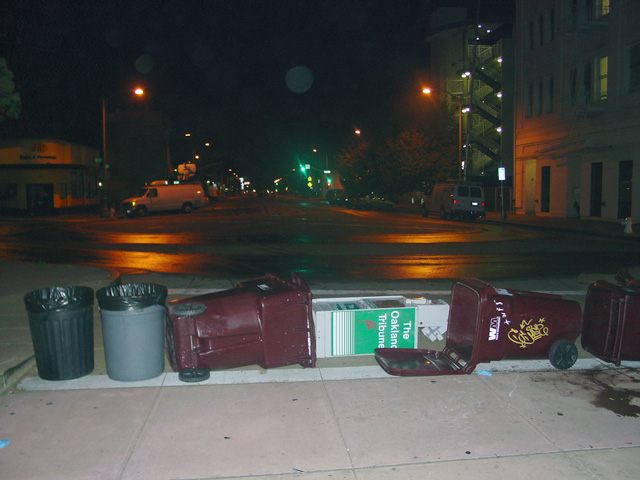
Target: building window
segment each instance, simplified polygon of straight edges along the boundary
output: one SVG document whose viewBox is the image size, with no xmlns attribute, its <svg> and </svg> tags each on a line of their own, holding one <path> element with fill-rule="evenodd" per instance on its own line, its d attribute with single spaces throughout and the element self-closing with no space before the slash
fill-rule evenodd
<svg viewBox="0 0 640 480">
<path fill-rule="evenodd" d="M 532 116 L 533 104 L 533 84 L 531 83 L 526 85 L 525 91 L 524 106 L 524 114 L 525 118 L 529 118 Z"/>
<path fill-rule="evenodd" d="M 17 198 L 17 184 L 0 183 L 0 200 L 7 200 Z"/>
<path fill-rule="evenodd" d="M 538 46 L 540 46 L 545 43 L 544 28 L 544 24 L 545 24 L 543 15 L 540 15 L 538 19 Z"/>
<path fill-rule="evenodd" d="M 592 90 L 593 86 L 592 77 L 592 62 L 588 62 L 584 64 L 582 73 L 583 79 L 583 83 L 584 103 L 587 104 L 592 102 L 593 100 Z"/>
<path fill-rule="evenodd" d="M 541 169 L 541 180 L 540 203 L 540 211 L 546 213 L 550 212 L 550 207 L 551 177 L 550 179 L 551 167 L 549 166 L 542 166 Z"/>
<path fill-rule="evenodd" d="M 593 19 L 597 19 L 608 14 L 610 7 L 610 0 L 595 0 L 593 7 Z"/>
<path fill-rule="evenodd" d="M 544 93 L 543 94 L 543 89 L 544 85 L 542 80 L 541 80 L 539 81 L 538 81 L 536 86 L 535 105 L 535 116 L 538 116 L 542 114 L 542 105 Z"/>
<path fill-rule="evenodd" d="M 620 161 L 619 166 L 618 195 L 618 218 L 625 218 L 630 217 L 632 213 L 631 209 L 632 203 L 632 182 L 633 160 L 626 160 L 624 161 Z"/>
<path fill-rule="evenodd" d="M 577 25 L 578 21 L 578 0 L 571 0 L 571 15 L 570 13 L 571 26 L 574 27 Z"/>
<path fill-rule="evenodd" d="M 89 179 L 86 186 L 86 198 L 90 199 L 98 197 L 97 196 L 97 191 L 95 182 L 93 179 Z"/>
<path fill-rule="evenodd" d="M 553 8 L 548 11 L 548 24 L 549 40 L 550 42 L 554 41 L 555 37 L 555 11 Z"/>
<path fill-rule="evenodd" d="M 570 69 L 569 80 L 569 92 L 570 106 L 575 106 L 577 99 L 577 69 L 578 68 L 574 67 Z"/>
<path fill-rule="evenodd" d="M 59 186 L 59 198 L 62 200 L 67 198 L 67 184 L 65 183 L 60 183 Z"/>
<path fill-rule="evenodd" d="M 640 43 L 630 46 L 629 57 L 629 92 L 633 92 L 640 91 Z"/>
<path fill-rule="evenodd" d="M 533 21 L 529 21 L 528 26 L 528 49 L 529 51 L 533 50 L 535 44 L 534 41 L 534 23 Z"/>
<path fill-rule="evenodd" d="M 83 177 L 81 172 L 72 171 L 70 172 L 69 193 L 72 199 L 84 199 L 84 186 Z"/>
<path fill-rule="evenodd" d="M 596 99 L 603 100 L 607 99 L 608 83 L 608 57 L 602 57 L 596 60 L 596 66 L 595 79 L 596 81 Z"/>
<path fill-rule="evenodd" d="M 544 103 L 545 113 L 548 114 L 553 112 L 554 94 L 554 87 L 555 89 L 554 81 L 554 77 L 552 76 L 547 79 L 546 86 L 546 97 Z"/>
</svg>

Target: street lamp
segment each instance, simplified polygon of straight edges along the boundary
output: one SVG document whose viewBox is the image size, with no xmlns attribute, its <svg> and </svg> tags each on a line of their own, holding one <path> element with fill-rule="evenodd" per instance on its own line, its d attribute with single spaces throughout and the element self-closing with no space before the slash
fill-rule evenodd
<svg viewBox="0 0 640 480">
<path fill-rule="evenodd" d="M 331 180 L 328 176 L 330 172 L 328 164 L 328 151 L 325 154 L 325 169 L 322 171 L 323 175 L 321 175 L 321 169 L 315 169 L 318 170 L 318 174 L 322 181 L 322 193 L 323 197 L 326 196 L 327 191 L 331 185 Z M 313 148 L 313 153 L 318 154 L 319 152 L 317 148 Z M 324 178 L 321 177 L 324 176 Z"/>
<path fill-rule="evenodd" d="M 462 116 L 463 110 L 462 103 L 462 99 L 458 96 L 451 93 L 447 91 L 440 91 L 446 94 L 456 101 L 458 108 L 458 144 L 459 162 L 458 160 L 459 171 L 458 178 L 460 179 L 464 170 L 464 179 L 466 180 L 466 169 L 468 157 L 468 145 L 465 146 L 465 163 L 464 161 L 465 169 L 462 168 Z M 422 91 L 424 94 L 429 95 L 433 92 L 429 87 L 425 87 Z"/>
<path fill-rule="evenodd" d="M 191 157 L 189 161 L 189 162 L 200 159 L 200 155 L 196 151 L 195 141 L 194 140 L 190 140 L 189 144 L 191 147 Z M 211 142 L 205 142 L 201 144 L 208 149 L 211 145 Z M 192 133 L 188 132 L 184 134 L 185 139 L 186 138 L 192 138 Z M 200 143 L 196 144 L 200 146 Z"/>
<path fill-rule="evenodd" d="M 106 97 L 102 97 L 102 151 L 103 155 L 102 164 L 102 180 L 103 180 L 101 200 L 101 215 L 108 216 L 107 193 L 107 153 L 106 130 L 106 107 L 107 101 L 116 96 L 125 93 L 133 93 L 136 95 L 140 96 L 144 95 L 144 91 L 141 87 L 134 90 L 128 90 L 117 92 Z"/>
</svg>

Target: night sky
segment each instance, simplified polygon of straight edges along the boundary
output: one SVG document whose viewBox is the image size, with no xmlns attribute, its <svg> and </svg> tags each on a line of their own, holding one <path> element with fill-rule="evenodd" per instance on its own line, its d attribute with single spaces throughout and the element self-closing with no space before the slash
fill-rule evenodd
<svg viewBox="0 0 640 480">
<path fill-rule="evenodd" d="M 333 156 L 352 140 L 355 127 L 372 135 L 382 135 L 390 125 L 401 125 L 405 101 L 428 77 L 428 48 L 429 12 L 436 5 L 475 5 L 477 1 L 379 0 L 309 0 L 161 1 L 155 0 L 99 1 L 14 0 L 0 2 L 0 57 L 6 58 L 23 103 L 21 120 L 0 127 L 3 136 L 53 137 L 100 147 L 101 143 L 101 98 L 141 84 L 147 93 L 143 102 L 129 101 L 125 95 L 115 95 L 109 103 L 109 110 L 136 108 L 162 112 L 173 124 L 174 141 L 184 143 L 184 133 L 191 132 L 192 143 L 211 142 L 213 152 L 244 175 L 277 175 L 316 147 L 321 154 Z"/>
</svg>

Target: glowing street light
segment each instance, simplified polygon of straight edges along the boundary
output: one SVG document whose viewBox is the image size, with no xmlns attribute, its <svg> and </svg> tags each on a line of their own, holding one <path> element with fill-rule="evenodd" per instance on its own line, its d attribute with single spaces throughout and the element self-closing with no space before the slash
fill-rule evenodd
<svg viewBox="0 0 640 480">
<path fill-rule="evenodd" d="M 103 185 L 101 199 L 101 214 L 104 214 L 108 206 L 106 197 L 107 193 L 107 177 L 106 175 L 108 164 L 106 134 L 106 107 L 107 101 L 116 96 L 126 93 L 133 93 L 138 96 L 144 95 L 144 90 L 138 87 L 134 90 L 126 90 L 115 93 L 106 97 L 102 97 L 102 137 L 103 149 L 102 153 L 103 157 L 102 162 L 102 169 Z"/>
<path fill-rule="evenodd" d="M 459 158 L 458 162 L 459 168 L 459 178 L 461 178 L 464 171 L 466 179 L 466 172 L 464 168 L 465 163 L 462 159 L 462 151 L 463 147 L 462 142 L 462 113 L 468 113 L 470 109 L 467 108 L 463 109 L 462 104 L 462 100 L 460 97 L 453 94 L 447 91 L 441 91 L 448 95 L 455 100 L 458 106 L 458 150 Z M 433 91 L 428 87 L 426 87 L 421 91 L 425 94 L 430 95 Z M 468 157 L 468 149 L 465 144 L 465 158 Z"/>
</svg>

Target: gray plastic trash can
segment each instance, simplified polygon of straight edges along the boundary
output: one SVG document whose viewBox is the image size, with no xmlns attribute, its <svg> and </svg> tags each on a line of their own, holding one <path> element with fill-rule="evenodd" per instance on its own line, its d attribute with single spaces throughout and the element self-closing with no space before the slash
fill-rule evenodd
<svg viewBox="0 0 640 480">
<path fill-rule="evenodd" d="M 88 287 L 54 287 L 34 291 L 25 295 L 24 302 L 28 315 L 38 374 L 43 380 L 66 380 L 78 378 L 90 374 L 94 368 L 93 317 L 93 290 Z"/>
<path fill-rule="evenodd" d="M 96 292 L 101 315 L 106 367 L 109 378 L 119 381 L 136 381 L 150 379 L 158 376 L 164 372 L 164 324 L 165 320 L 167 288 L 156 284 L 126 284 L 107 287 Z"/>
</svg>

